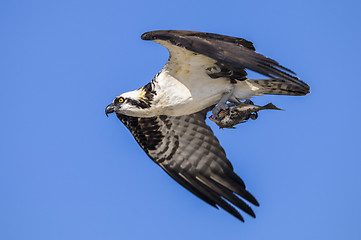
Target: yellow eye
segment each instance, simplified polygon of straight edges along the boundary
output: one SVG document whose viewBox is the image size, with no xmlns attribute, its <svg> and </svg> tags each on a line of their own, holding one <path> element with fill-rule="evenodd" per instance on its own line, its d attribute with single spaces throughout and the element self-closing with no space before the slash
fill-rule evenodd
<svg viewBox="0 0 361 240">
<path fill-rule="evenodd" d="M 120 97 L 118 101 L 120 102 L 118 103 L 123 103 L 124 102 L 124 98 L 122 97 Z"/>
</svg>

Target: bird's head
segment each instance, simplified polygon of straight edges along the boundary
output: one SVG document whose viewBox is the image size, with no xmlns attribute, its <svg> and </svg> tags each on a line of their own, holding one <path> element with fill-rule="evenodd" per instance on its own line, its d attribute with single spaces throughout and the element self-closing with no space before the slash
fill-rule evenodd
<svg viewBox="0 0 361 240">
<path fill-rule="evenodd" d="M 107 106 L 105 110 L 106 115 L 108 116 L 108 114 L 116 112 L 117 113 L 123 113 L 124 110 L 127 109 L 129 104 L 127 104 L 124 97 L 120 95 L 115 98 L 112 103 Z"/>
<path fill-rule="evenodd" d="M 121 94 L 114 99 L 112 103 L 107 106 L 105 110 L 106 115 L 108 116 L 108 114 L 113 113 L 122 114 L 130 116 L 137 116 L 150 108 L 151 104 L 151 100 L 146 97 L 145 98 L 144 90 L 143 92 L 141 88 L 137 90 Z"/>
</svg>

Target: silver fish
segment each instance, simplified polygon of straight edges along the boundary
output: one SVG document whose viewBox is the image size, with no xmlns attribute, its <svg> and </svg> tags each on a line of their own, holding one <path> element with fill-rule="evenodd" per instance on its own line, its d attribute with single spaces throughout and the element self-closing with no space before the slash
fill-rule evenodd
<svg viewBox="0 0 361 240">
<path fill-rule="evenodd" d="M 251 101 L 246 102 L 238 104 L 240 105 L 229 104 L 227 109 L 225 110 L 220 111 L 218 115 L 218 118 L 213 117 L 213 115 L 210 116 L 209 119 L 216 123 L 220 128 L 229 128 L 234 129 L 237 124 L 246 122 L 250 117 L 252 120 L 256 120 L 258 116 L 258 111 L 267 109 L 276 110 L 284 110 L 277 107 L 271 103 L 269 103 L 263 106 L 253 105 L 253 101 Z"/>
</svg>

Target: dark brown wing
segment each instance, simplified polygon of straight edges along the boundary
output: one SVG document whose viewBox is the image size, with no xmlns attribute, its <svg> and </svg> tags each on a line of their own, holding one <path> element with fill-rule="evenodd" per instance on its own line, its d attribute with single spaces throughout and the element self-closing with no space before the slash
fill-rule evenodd
<svg viewBox="0 0 361 240">
<path fill-rule="evenodd" d="M 295 85 L 304 90 L 307 94 L 309 90 L 309 86 L 305 83 L 301 81 L 296 77 L 294 72 L 282 66 L 277 62 L 258 53 L 256 53 L 252 43 L 244 39 L 232 37 L 209 33 L 191 31 L 171 30 L 161 30 L 157 31 L 147 32 L 140 37 L 144 40 L 152 40 L 163 44 L 162 41 L 166 42 L 171 44 L 208 57 L 217 61 L 217 64 L 223 66 L 228 70 L 232 71 L 237 68 L 239 72 L 242 68 L 246 68 L 272 78 L 279 78 L 285 81 L 289 84 Z"/>
<path fill-rule="evenodd" d="M 239 208 L 255 218 L 255 215 L 253 211 L 240 197 L 257 206 L 259 205 L 255 198 L 246 190 L 243 181 L 234 172 L 231 164 L 226 157 L 226 154 L 211 130 L 205 123 L 206 111 L 202 111 L 191 115 L 174 117 L 172 116 L 160 116 L 149 118 L 140 118 L 117 114 L 118 118 L 122 121 L 131 132 L 138 143 L 152 160 L 162 167 L 170 176 L 184 187 L 206 202 L 215 207 L 219 206 L 242 221 L 244 221 L 242 216 L 239 213 L 231 204 Z"/>
</svg>

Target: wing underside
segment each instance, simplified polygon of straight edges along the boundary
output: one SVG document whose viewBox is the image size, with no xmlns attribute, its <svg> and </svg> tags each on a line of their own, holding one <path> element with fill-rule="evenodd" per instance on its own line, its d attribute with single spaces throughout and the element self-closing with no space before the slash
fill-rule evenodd
<svg viewBox="0 0 361 240">
<path fill-rule="evenodd" d="M 191 114 L 191 115 L 175 117 L 165 116 L 160 116 L 149 118 L 140 118 L 127 116 L 118 114 L 118 118 L 124 123 L 131 132 L 138 143 L 152 160 L 158 164 L 165 172 L 180 184 L 194 194 L 206 202 L 215 207 L 219 206 L 240 220 L 244 222 L 242 215 L 234 208 L 236 207 L 254 217 L 256 216 L 245 200 L 259 207 L 257 200 L 245 189 L 243 181 L 234 173 L 232 165 L 228 160 L 224 151 L 210 128 L 206 125 L 205 121 L 206 111 Z"/>
</svg>

